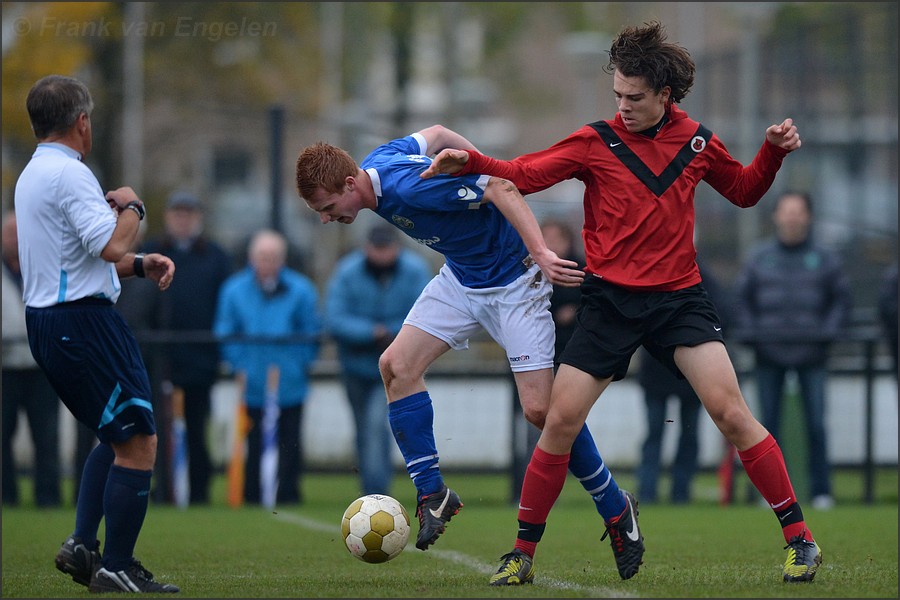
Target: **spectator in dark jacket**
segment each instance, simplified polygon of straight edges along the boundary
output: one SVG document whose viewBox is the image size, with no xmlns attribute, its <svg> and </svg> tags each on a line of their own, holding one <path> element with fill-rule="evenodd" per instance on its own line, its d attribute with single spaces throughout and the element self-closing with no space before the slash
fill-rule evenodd
<svg viewBox="0 0 900 600">
<path fill-rule="evenodd" d="M 699 432 L 701 401 L 687 380 L 679 378 L 642 347 L 640 354 L 638 381 L 642 388 L 646 409 L 647 434 L 642 445 L 641 462 L 637 471 L 640 502 L 656 502 L 658 498 L 658 482 L 661 469 L 661 460 L 663 440 L 667 430 L 677 427 L 678 440 L 674 457 L 670 466 L 671 484 L 670 497 L 673 504 L 685 504 L 691 501 L 691 486 L 699 464 Z M 711 274 L 708 269 L 698 260 L 704 288 L 716 307 L 722 327 L 727 327 L 733 321 L 730 315 L 731 303 L 725 289 Z M 677 400 L 679 413 L 677 424 L 666 420 L 669 398 Z"/>
<path fill-rule="evenodd" d="M 827 374 L 827 362 L 831 344 L 839 338 L 849 318 L 852 302 L 850 284 L 837 254 L 815 243 L 811 235 L 813 213 L 811 199 L 806 193 L 786 192 L 777 199 L 773 213 L 776 236 L 752 248 L 735 284 L 739 328 L 755 351 L 757 384 L 763 424 L 777 439 L 787 372 L 794 372 L 797 377 L 807 429 L 810 489 L 813 508 L 827 509 L 833 505 L 825 423 Z"/>
<path fill-rule="evenodd" d="M 210 410 L 210 394 L 217 377 L 220 359 L 217 344 L 212 341 L 211 332 L 221 285 L 233 270 L 233 261 L 223 248 L 206 235 L 203 226 L 203 207 L 198 197 L 186 191 L 175 191 L 168 199 L 165 214 L 165 234 L 159 238 L 150 240 L 141 248 L 145 252 L 158 252 L 169 256 L 176 264 L 179 275 L 166 294 L 156 294 L 152 313 L 153 325 L 157 330 L 178 332 L 178 339 L 164 346 L 160 376 L 172 386 L 164 385 L 163 389 L 182 396 L 188 452 L 190 504 L 208 504 L 212 467 L 206 433 Z"/>
<path fill-rule="evenodd" d="M 33 462 L 34 502 L 39 508 L 60 507 L 61 493 L 59 443 L 59 417 L 60 401 L 49 380 L 35 361 L 28 343 L 22 287 L 22 275 L 19 262 L 18 238 L 15 212 L 4 213 L 2 224 L 2 328 L 2 468 L 2 501 L 4 505 L 15 506 L 19 504 L 18 470 L 14 455 L 14 439 L 19 420 L 20 409 L 26 414 L 33 444 Z"/>
<path fill-rule="evenodd" d="M 581 294 L 580 287 L 567 287 L 554 284 L 551 299 L 550 311 L 553 317 L 556 335 L 555 350 L 555 363 L 575 329 L 576 313 L 581 300 Z M 549 217 L 541 222 L 541 231 L 547 245 L 552 250 L 559 256 L 576 262 L 580 265 L 584 265 L 584 259 L 579 251 L 577 235 L 567 222 Z"/>
<path fill-rule="evenodd" d="M 555 327 L 554 369 L 558 368 L 560 355 L 575 330 L 577 313 L 581 300 L 581 287 L 571 287 L 560 285 L 553 285 L 550 301 L 550 311 Z M 528 459 L 533 452 L 540 435 L 540 430 L 526 420 L 520 410 L 520 404 L 517 387 L 513 386 L 514 399 L 513 404 L 517 414 L 513 432 L 514 455 L 513 462 L 512 498 L 514 503 L 518 503 Z M 554 217 L 547 217 L 540 222 L 541 232 L 547 246 L 560 257 L 576 262 L 580 266 L 584 264 L 578 232 L 565 219 Z"/>
</svg>

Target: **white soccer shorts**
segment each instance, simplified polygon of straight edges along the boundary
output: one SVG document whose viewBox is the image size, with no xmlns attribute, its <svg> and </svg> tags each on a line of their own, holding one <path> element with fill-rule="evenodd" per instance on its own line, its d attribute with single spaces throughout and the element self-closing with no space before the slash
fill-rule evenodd
<svg viewBox="0 0 900 600">
<path fill-rule="evenodd" d="M 445 264 L 425 288 L 410 311 L 404 322 L 443 340 L 454 350 L 467 350 L 470 337 L 483 329 L 505 350 L 512 371 L 529 371 L 553 367 L 555 336 L 555 326 L 549 311 L 552 286 L 535 263 L 525 273 L 507 286 L 481 289 L 467 288 L 460 283 Z"/>
</svg>

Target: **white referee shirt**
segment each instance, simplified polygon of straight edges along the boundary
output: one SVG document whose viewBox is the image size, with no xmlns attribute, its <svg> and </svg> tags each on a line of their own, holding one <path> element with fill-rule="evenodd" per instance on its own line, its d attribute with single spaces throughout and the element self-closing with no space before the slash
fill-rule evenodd
<svg viewBox="0 0 900 600">
<path fill-rule="evenodd" d="M 88 297 L 105 298 L 115 302 L 120 294 L 121 286 L 114 264 L 99 257 L 111 238 L 118 218 L 108 204 L 98 181 L 89 168 L 81 162 L 79 153 L 67 146 L 57 143 L 40 143 L 17 181 L 14 200 L 17 219 L 19 255 L 23 282 L 23 296 L 26 306 L 44 307 Z"/>
</svg>

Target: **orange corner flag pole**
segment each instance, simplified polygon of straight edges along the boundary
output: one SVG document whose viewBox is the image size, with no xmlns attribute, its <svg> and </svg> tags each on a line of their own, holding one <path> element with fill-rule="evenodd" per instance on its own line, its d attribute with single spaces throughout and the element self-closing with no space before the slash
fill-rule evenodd
<svg viewBox="0 0 900 600">
<path fill-rule="evenodd" d="M 234 434 L 232 452 L 227 473 L 228 494 L 227 499 L 229 506 L 237 508 L 243 505 L 244 497 L 245 465 L 245 455 L 246 437 L 250 427 L 250 420 L 247 414 L 245 398 L 246 382 L 246 375 L 241 372 L 237 374 L 236 381 L 238 385 L 238 400 L 236 408 Z"/>
</svg>

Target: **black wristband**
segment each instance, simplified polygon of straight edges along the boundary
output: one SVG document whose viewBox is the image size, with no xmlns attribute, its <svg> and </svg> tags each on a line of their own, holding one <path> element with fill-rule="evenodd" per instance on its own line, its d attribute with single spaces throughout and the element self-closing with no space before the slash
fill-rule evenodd
<svg viewBox="0 0 900 600">
<path fill-rule="evenodd" d="M 139 253 L 134 256 L 133 266 L 134 276 L 141 278 L 145 278 L 146 274 L 143 265 L 144 253 Z"/>
</svg>

